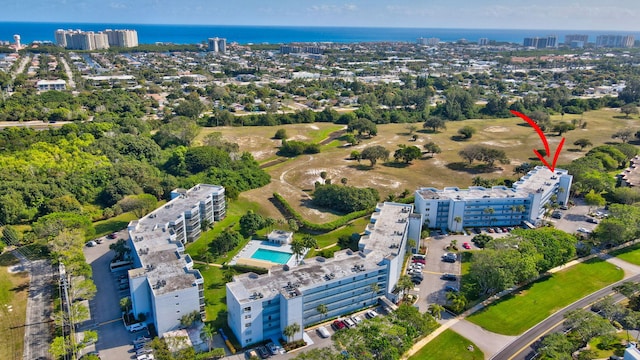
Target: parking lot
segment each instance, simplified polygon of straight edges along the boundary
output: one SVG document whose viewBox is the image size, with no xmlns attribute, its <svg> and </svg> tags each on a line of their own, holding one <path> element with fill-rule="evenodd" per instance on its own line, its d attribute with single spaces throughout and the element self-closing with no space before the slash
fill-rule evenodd
<svg viewBox="0 0 640 360">
<path fill-rule="evenodd" d="M 148 332 L 142 331 L 135 333 L 128 333 L 121 319 L 121 312 L 119 302 L 122 297 L 128 296 L 128 290 L 119 288 L 121 281 L 120 276 L 126 276 L 126 272 L 111 273 L 109 265 L 115 254 L 108 246 L 118 240 L 103 237 L 101 243 L 91 247 L 85 245 L 84 252 L 87 263 L 91 265 L 93 272 L 93 279 L 97 289 L 96 296 L 89 302 L 90 306 L 91 320 L 79 330 L 96 330 L 98 334 L 98 342 L 86 348 L 83 353 L 97 351 L 102 359 L 135 359 L 136 355 L 133 346 L 133 340 L 144 335 L 148 336 Z M 126 232 L 122 231 L 118 234 L 118 238 L 126 237 Z"/>
</svg>

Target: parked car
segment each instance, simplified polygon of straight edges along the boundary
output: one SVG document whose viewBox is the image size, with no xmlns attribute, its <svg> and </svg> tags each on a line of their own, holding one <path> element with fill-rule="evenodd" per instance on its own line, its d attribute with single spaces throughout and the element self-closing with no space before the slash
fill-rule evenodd
<svg viewBox="0 0 640 360">
<path fill-rule="evenodd" d="M 440 277 L 444 280 L 451 281 L 457 281 L 457 276 L 453 274 L 445 273 Z"/>
<path fill-rule="evenodd" d="M 357 325 L 359 325 L 363 320 L 361 316 L 357 315 L 356 315 L 351 318 L 356 324 Z"/>
<path fill-rule="evenodd" d="M 412 263 L 426 264 L 425 263 L 427 262 L 423 259 L 412 259 Z"/>
<path fill-rule="evenodd" d="M 277 346 L 274 342 L 270 342 L 266 344 L 266 347 L 272 355 L 276 355 L 280 353 L 282 349 L 278 344 Z"/>
<path fill-rule="evenodd" d="M 586 221 L 590 223 L 597 224 L 600 222 L 596 219 L 591 217 L 588 217 Z"/>
<path fill-rule="evenodd" d="M 324 326 L 321 326 L 316 329 L 316 330 L 320 337 L 324 338 L 328 338 L 330 337 L 330 333 L 329 332 Z"/>
<path fill-rule="evenodd" d="M 412 257 L 412 259 L 419 259 L 426 260 L 426 255 L 418 254 L 414 254 Z"/>
<path fill-rule="evenodd" d="M 337 331 L 337 330 L 341 330 L 345 328 L 346 326 L 343 322 L 339 320 L 335 320 L 332 324 L 332 328 Z"/>
<path fill-rule="evenodd" d="M 411 277 L 411 281 L 416 285 L 422 284 L 421 283 L 423 279 L 424 278 L 420 277 L 414 275 L 414 276 Z"/>
<path fill-rule="evenodd" d="M 133 333 L 134 332 L 142 331 L 147 329 L 147 325 L 143 323 L 136 323 L 129 326 L 129 331 Z"/>
<path fill-rule="evenodd" d="M 462 246 L 463 246 L 463 248 L 467 249 L 471 249 L 471 247 L 469 243 L 468 242 L 464 242 Z"/>
<path fill-rule="evenodd" d="M 346 318 L 342 320 L 348 328 L 352 328 L 356 327 L 356 323 L 351 319 L 350 318 Z"/>
<path fill-rule="evenodd" d="M 112 233 L 107 236 L 110 239 L 116 239 L 118 236 L 119 235 L 115 232 Z"/>
<path fill-rule="evenodd" d="M 271 355 L 268 350 L 263 346 L 261 346 L 257 348 L 257 349 L 259 356 L 263 359 L 265 359 L 271 356 Z"/>
<path fill-rule="evenodd" d="M 443 254 L 442 260 L 446 262 L 450 262 L 452 263 L 456 261 L 457 259 L 457 255 L 452 253 L 448 253 L 444 255 Z"/>
<path fill-rule="evenodd" d="M 453 286 L 449 286 L 449 285 L 445 287 L 445 291 L 448 292 L 457 292 L 459 291 L 458 288 L 457 288 Z"/>
<path fill-rule="evenodd" d="M 561 219 L 562 217 L 562 212 L 558 211 L 554 211 L 551 216 L 552 218 L 557 219 Z"/>
<path fill-rule="evenodd" d="M 495 233 L 495 230 L 492 228 L 488 228 L 487 232 L 488 231 L 490 233 Z"/>
<path fill-rule="evenodd" d="M 249 350 L 245 352 L 245 357 L 248 359 L 260 357 L 259 356 L 254 348 Z"/>
<path fill-rule="evenodd" d="M 365 314 L 366 317 L 370 319 L 374 318 L 378 316 L 378 313 L 374 310 L 368 310 Z"/>
<path fill-rule="evenodd" d="M 89 247 L 93 247 L 97 245 L 98 244 L 94 241 L 90 241 L 86 243 L 86 246 Z"/>
</svg>

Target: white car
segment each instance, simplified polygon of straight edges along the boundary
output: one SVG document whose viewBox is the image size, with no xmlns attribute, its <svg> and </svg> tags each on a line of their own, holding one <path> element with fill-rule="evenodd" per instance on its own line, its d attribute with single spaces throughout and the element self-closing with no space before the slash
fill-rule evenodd
<svg viewBox="0 0 640 360">
<path fill-rule="evenodd" d="M 316 329 L 316 330 L 321 337 L 324 338 L 328 338 L 331 336 L 329 332 L 324 326 L 321 326 Z"/>
<path fill-rule="evenodd" d="M 347 327 L 351 329 L 352 328 L 356 327 L 356 323 L 350 318 L 345 318 L 343 321 Z"/>
<path fill-rule="evenodd" d="M 147 329 L 147 325 L 143 323 L 136 323 L 129 326 L 129 332 L 131 332 L 131 333 Z"/>
<path fill-rule="evenodd" d="M 356 315 L 351 318 L 356 324 L 357 325 L 358 325 L 363 322 L 363 319 L 358 315 Z"/>
<path fill-rule="evenodd" d="M 364 315 L 370 319 L 372 319 L 378 316 L 378 313 L 374 310 L 368 310 Z"/>
</svg>

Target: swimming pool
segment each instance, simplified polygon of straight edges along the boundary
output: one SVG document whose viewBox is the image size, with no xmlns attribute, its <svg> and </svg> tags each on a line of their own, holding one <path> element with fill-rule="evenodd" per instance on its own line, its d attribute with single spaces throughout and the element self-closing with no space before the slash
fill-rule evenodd
<svg viewBox="0 0 640 360">
<path fill-rule="evenodd" d="M 279 251 L 275 251 L 267 249 L 259 248 L 254 253 L 250 258 L 269 261 L 275 263 L 281 264 L 285 264 L 288 262 L 292 255 L 293 254 Z"/>
</svg>

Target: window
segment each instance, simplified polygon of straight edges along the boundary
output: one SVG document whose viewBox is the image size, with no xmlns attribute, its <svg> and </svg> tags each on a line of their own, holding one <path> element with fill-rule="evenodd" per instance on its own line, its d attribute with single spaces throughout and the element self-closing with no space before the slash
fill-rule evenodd
<svg viewBox="0 0 640 360">
<path fill-rule="evenodd" d="M 177 303 L 176 302 L 176 306 L 179 306 L 181 304 Z"/>
<path fill-rule="evenodd" d="M 246 329 L 247 328 L 251 327 L 251 322 L 249 322 L 245 324 Z"/>
<path fill-rule="evenodd" d="M 268 316 L 268 320 L 271 320 L 273 318 L 270 316 Z"/>
<path fill-rule="evenodd" d="M 251 307 L 245 307 L 244 310 L 244 312 L 250 312 L 251 311 Z"/>
<path fill-rule="evenodd" d="M 251 315 L 245 315 L 245 319 L 251 319 Z"/>
<path fill-rule="evenodd" d="M 173 296 L 176 298 L 177 298 L 180 296 L 178 295 Z"/>
</svg>

